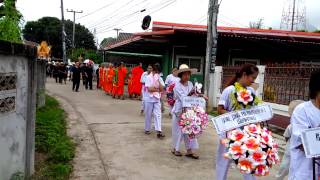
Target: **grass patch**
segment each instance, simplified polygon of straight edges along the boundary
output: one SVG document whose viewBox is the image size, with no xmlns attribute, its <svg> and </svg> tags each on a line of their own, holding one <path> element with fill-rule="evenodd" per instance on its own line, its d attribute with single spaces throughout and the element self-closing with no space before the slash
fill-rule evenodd
<svg viewBox="0 0 320 180">
<path fill-rule="evenodd" d="M 49 96 L 46 96 L 46 105 L 43 107 L 37 110 L 36 115 L 35 144 L 36 148 L 36 158 L 35 167 L 36 171 L 33 179 L 38 180 L 42 179 L 51 180 L 51 179 L 58 180 L 64 180 L 69 179 L 70 174 L 72 170 L 71 160 L 73 159 L 75 152 L 75 146 L 71 139 L 67 134 L 66 125 L 66 114 L 62 108 L 59 105 L 58 101 L 53 98 Z"/>
<path fill-rule="evenodd" d="M 215 117 L 219 115 L 217 111 L 210 111 L 208 114 Z"/>
</svg>

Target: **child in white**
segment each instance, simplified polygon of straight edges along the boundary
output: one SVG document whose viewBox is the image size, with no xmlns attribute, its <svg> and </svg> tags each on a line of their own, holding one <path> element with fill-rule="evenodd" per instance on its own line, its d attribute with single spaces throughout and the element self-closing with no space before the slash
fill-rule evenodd
<svg viewBox="0 0 320 180">
<path fill-rule="evenodd" d="M 282 159 L 280 166 L 280 168 L 276 175 L 276 180 L 282 180 L 289 174 L 290 160 L 290 140 L 292 132 L 292 128 L 291 124 L 289 124 L 285 131 L 283 135 L 285 137 L 286 143 L 285 152 Z M 291 102 L 290 103 L 288 112 L 290 116 L 291 117 L 294 110 L 298 105 L 304 102 L 303 100 L 295 100 Z"/>
</svg>

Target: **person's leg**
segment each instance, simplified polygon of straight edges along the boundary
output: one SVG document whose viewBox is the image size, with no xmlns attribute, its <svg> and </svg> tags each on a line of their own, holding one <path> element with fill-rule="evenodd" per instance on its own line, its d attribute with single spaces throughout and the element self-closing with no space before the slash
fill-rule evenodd
<svg viewBox="0 0 320 180">
<path fill-rule="evenodd" d="M 152 115 L 153 107 L 153 103 L 147 102 L 145 104 L 145 129 L 144 127 L 145 132 L 149 132 L 151 131 L 151 127 L 152 121 L 151 123 Z"/>
<path fill-rule="evenodd" d="M 183 136 L 186 149 L 187 149 L 188 153 L 192 154 L 194 153 L 193 151 L 199 148 L 199 146 L 198 142 L 196 138 L 192 139 L 191 139 L 186 135 L 184 134 Z"/>
<path fill-rule="evenodd" d="M 93 79 L 91 77 L 89 80 L 89 85 L 91 91 L 93 88 L 92 83 Z"/>
<path fill-rule="evenodd" d="M 97 89 L 99 89 L 99 77 L 97 77 Z"/>
<path fill-rule="evenodd" d="M 219 138 L 218 148 L 216 156 L 216 180 L 227 180 L 227 175 L 230 163 L 231 163 L 231 160 L 224 158 L 224 153 L 226 153 L 226 149 L 224 145 L 220 143 L 220 139 Z"/>
<path fill-rule="evenodd" d="M 80 79 L 78 79 L 76 85 L 76 90 L 78 93 L 80 84 Z"/>
<path fill-rule="evenodd" d="M 179 121 L 179 117 L 175 114 L 173 114 L 172 119 L 172 146 L 174 150 L 179 152 L 181 139 L 182 135 L 182 134 L 178 121 Z"/>
<path fill-rule="evenodd" d="M 155 129 L 158 132 L 157 137 L 160 139 L 164 138 L 165 136 L 162 132 L 161 122 L 162 120 L 161 106 L 161 102 L 160 101 L 155 103 L 154 102 L 153 114 Z"/>
<path fill-rule="evenodd" d="M 76 82 L 74 79 L 72 82 L 73 83 L 72 88 L 73 92 L 75 90 Z"/>
</svg>

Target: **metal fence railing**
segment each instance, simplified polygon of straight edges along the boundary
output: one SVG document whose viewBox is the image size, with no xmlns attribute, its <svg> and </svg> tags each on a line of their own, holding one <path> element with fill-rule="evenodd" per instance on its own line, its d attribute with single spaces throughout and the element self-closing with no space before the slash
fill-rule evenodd
<svg viewBox="0 0 320 180">
<path fill-rule="evenodd" d="M 309 84 L 309 80 L 311 75 L 313 71 L 320 70 L 320 66 L 310 67 L 301 66 L 299 67 L 266 67 L 265 73 L 264 80 L 263 101 L 270 102 L 280 104 L 287 105 L 293 100 L 298 100 L 296 99 L 305 100 L 309 100 L 309 90 L 308 92 Z"/>
<path fill-rule="evenodd" d="M 262 96 L 264 101 L 279 104 L 287 105 L 293 100 L 309 100 L 309 93 L 308 89 L 309 84 L 309 80 L 312 73 L 314 71 L 320 70 L 320 66 L 301 66 L 291 67 L 293 66 L 285 67 L 279 67 L 267 66 L 265 70 L 264 77 L 263 94 Z M 242 67 L 239 66 L 230 66 L 226 67 L 223 67 L 221 85 L 221 90 L 223 90 L 231 80 L 234 76 L 237 71 Z"/>
</svg>

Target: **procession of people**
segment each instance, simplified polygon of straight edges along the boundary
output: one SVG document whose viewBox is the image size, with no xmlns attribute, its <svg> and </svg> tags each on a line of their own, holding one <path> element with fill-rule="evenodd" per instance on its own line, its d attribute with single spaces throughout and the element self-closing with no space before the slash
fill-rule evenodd
<svg viewBox="0 0 320 180">
<path fill-rule="evenodd" d="M 164 80 L 161 74 L 162 70 L 159 63 L 149 64 L 144 71 L 142 62 L 131 68 L 127 68 L 123 62 L 103 64 L 94 72 L 91 63 L 81 66 L 78 61 L 71 69 L 72 90 L 78 92 L 81 78 L 85 80 L 84 84 L 86 89 L 92 89 L 93 73 L 97 78 L 97 89 L 101 89 L 105 94 L 115 99 L 123 100 L 127 98 L 141 101 L 140 115 L 144 115 L 144 126 L 140 128 L 147 135 L 151 135 L 154 129 L 157 140 L 167 138 L 162 129 L 163 117 L 163 103 L 167 103 L 172 124 L 171 129 L 171 139 L 172 143 L 171 150 L 172 155 L 179 157 L 184 156 L 195 160 L 201 158 L 197 151 L 199 147 L 198 139 L 208 124 L 204 107 L 199 110 L 204 112 L 201 116 L 197 115 L 199 107 L 185 107 L 184 101 L 185 97 L 194 98 L 201 98 L 207 101 L 207 96 L 200 91 L 202 85 L 190 81 L 190 76 L 198 71 L 185 64 L 172 68 L 171 74 Z M 216 180 L 227 180 L 230 163 L 234 162 L 245 180 L 254 180 L 258 176 L 267 176 L 273 164 L 280 164 L 280 159 L 277 151 L 278 146 L 271 136 L 271 132 L 263 122 L 248 124 L 218 134 L 219 138 L 216 155 Z M 289 106 L 291 122 L 284 135 L 287 141 L 286 149 L 281 162 L 280 169 L 274 178 L 278 180 L 283 179 L 289 175 L 289 180 L 312 179 L 313 167 L 312 159 L 306 158 L 305 151 L 301 138 L 302 132 L 307 129 L 320 127 L 320 72 L 314 72 L 310 78 L 309 91 L 310 101 L 294 100 Z M 240 70 L 235 73 L 233 78 L 222 92 L 217 109 L 218 115 L 227 115 L 232 112 L 246 111 L 264 104 L 256 94 L 257 85 L 255 81 L 260 71 L 254 64 L 244 64 Z M 181 140 L 185 145 L 186 152 L 181 152 Z M 253 150 L 254 145 L 247 145 L 251 138 L 251 143 L 258 143 Z M 55 74 L 58 83 L 60 76 Z M 320 168 L 316 168 L 316 173 L 320 172 Z M 190 112 L 193 116 L 187 118 Z"/>
</svg>

